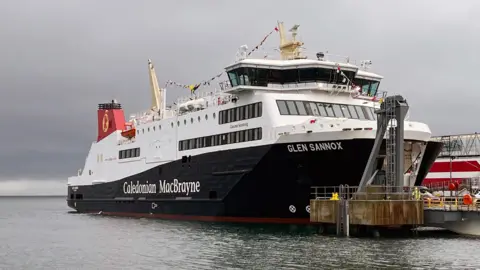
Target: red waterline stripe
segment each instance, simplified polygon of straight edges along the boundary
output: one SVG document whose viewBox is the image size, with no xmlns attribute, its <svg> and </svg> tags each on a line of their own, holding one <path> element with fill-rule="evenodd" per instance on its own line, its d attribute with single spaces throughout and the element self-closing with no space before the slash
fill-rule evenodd
<svg viewBox="0 0 480 270">
<path fill-rule="evenodd" d="M 468 161 L 452 161 L 451 165 L 449 161 L 445 162 L 435 162 L 432 166 L 429 172 L 433 173 L 440 172 L 476 172 L 480 171 L 480 165 L 477 160 L 472 160 Z"/>
<path fill-rule="evenodd" d="M 130 217 L 145 218 L 158 218 L 163 219 L 182 220 L 197 221 L 220 222 L 226 222 L 249 223 L 261 223 L 284 224 L 309 224 L 311 223 L 309 218 L 267 218 L 245 217 L 239 217 L 217 216 L 204 216 L 182 215 L 160 214 L 139 213 L 117 212 L 102 212 L 101 215 L 114 216 Z M 92 214 L 99 212 L 88 212 Z"/>
</svg>

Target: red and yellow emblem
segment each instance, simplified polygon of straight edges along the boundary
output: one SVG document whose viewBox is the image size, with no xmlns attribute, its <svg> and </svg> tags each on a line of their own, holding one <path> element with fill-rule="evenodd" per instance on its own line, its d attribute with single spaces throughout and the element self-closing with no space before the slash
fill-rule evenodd
<svg viewBox="0 0 480 270">
<path fill-rule="evenodd" d="M 103 132 L 107 132 L 107 131 L 109 127 L 109 122 L 108 111 L 105 111 L 105 112 L 102 123 L 103 131 Z"/>
</svg>

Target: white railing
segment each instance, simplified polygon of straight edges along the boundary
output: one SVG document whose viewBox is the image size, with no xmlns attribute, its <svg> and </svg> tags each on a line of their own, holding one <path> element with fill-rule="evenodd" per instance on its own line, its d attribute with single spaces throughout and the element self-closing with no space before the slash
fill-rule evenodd
<svg viewBox="0 0 480 270">
<path fill-rule="evenodd" d="M 366 60 L 356 60 L 352 59 L 348 56 L 334 54 L 327 51 L 320 51 L 322 50 L 315 51 L 311 51 L 301 48 L 300 51 L 300 56 L 305 57 L 308 59 L 320 59 L 324 61 L 334 62 L 341 64 L 349 64 L 356 65 L 360 68 L 364 67 L 363 63 L 367 63 L 370 64 L 370 61 Z M 279 49 L 275 47 L 271 47 L 266 49 L 262 48 L 261 50 L 254 51 L 251 55 L 246 57 L 246 59 L 260 59 L 281 60 L 281 55 Z M 317 56 L 318 53 L 322 53 L 323 57 L 320 55 Z M 294 55 L 292 52 L 292 56 Z"/>
</svg>

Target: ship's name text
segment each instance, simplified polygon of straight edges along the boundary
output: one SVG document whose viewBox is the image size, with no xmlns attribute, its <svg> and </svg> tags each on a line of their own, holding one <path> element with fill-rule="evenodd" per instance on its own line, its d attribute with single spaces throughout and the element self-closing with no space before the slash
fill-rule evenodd
<svg viewBox="0 0 480 270">
<path fill-rule="evenodd" d="M 341 142 L 323 142 L 325 143 L 320 143 L 300 144 L 291 144 L 287 145 L 287 148 L 289 152 L 307 152 L 322 151 L 343 150 L 343 148 Z"/>
<path fill-rule="evenodd" d="M 230 125 L 231 130 L 233 128 L 248 127 L 248 122 L 243 123 Z"/>
<path fill-rule="evenodd" d="M 158 186 L 147 181 L 144 183 L 140 183 L 140 181 L 136 181 L 136 183 L 132 181 L 128 182 L 124 182 L 123 186 L 123 190 L 124 194 L 144 194 L 167 193 L 181 193 L 187 195 L 187 196 L 191 193 L 195 193 L 200 192 L 200 181 L 192 182 L 181 182 L 177 180 L 179 179 L 175 179 L 171 182 L 167 182 L 166 180 L 159 180 Z"/>
</svg>

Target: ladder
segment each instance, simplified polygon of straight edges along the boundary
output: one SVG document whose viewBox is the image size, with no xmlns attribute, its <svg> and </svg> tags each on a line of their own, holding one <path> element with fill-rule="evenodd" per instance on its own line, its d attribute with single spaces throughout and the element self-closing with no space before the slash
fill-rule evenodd
<svg viewBox="0 0 480 270">
<path fill-rule="evenodd" d="M 387 123 L 388 131 L 386 141 L 386 189 L 388 193 L 393 192 L 392 190 L 396 183 L 396 153 L 397 149 L 396 144 L 396 130 L 397 126 L 395 110 L 395 100 L 391 99 L 387 99 L 385 105 L 386 115 L 386 119 Z"/>
</svg>

